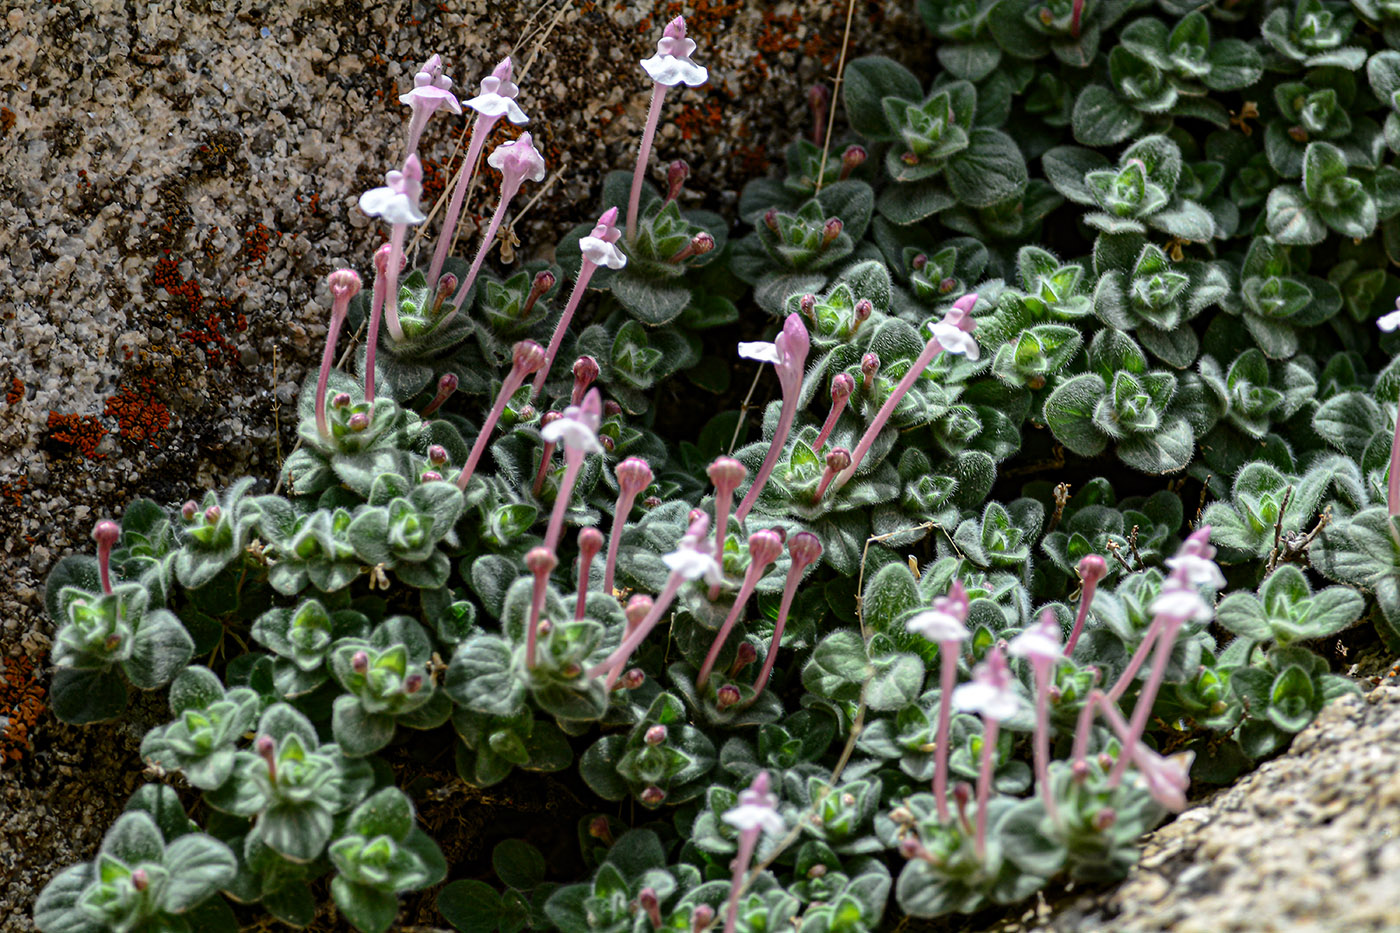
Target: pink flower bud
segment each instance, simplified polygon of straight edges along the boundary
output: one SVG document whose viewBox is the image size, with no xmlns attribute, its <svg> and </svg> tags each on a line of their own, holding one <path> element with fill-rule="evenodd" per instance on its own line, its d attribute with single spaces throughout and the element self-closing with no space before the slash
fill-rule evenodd
<svg viewBox="0 0 1400 933">
<path fill-rule="evenodd" d="M 718 689 L 716 697 L 716 706 L 722 711 L 734 706 L 741 700 L 741 694 L 738 688 L 731 684 L 725 684 Z"/>
<path fill-rule="evenodd" d="M 715 916 L 715 910 L 708 904 L 699 904 L 692 909 L 691 916 L 691 933 L 702 933 L 713 923 Z"/>
<path fill-rule="evenodd" d="M 255 753 L 266 763 L 270 777 L 276 781 L 276 742 L 271 736 L 264 734 L 257 737 L 254 744 Z"/>
<path fill-rule="evenodd" d="M 525 375 L 533 374 L 544 364 L 546 357 L 545 351 L 539 344 L 529 340 L 522 340 L 514 345 L 512 355 L 513 366 Z"/>
<path fill-rule="evenodd" d="M 929 259 L 926 253 L 919 253 L 914 256 L 911 262 L 911 266 L 914 271 L 921 271 L 927 266 Z"/>
<path fill-rule="evenodd" d="M 840 218 L 834 217 L 827 220 L 823 227 L 822 236 L 822 247 L 828 246 L 839 237 L 843 229 L 843 222 Z"/>
<path fill-rule="evenodd" d="M 1103 807 L 1094 814 L 1093 821 L 1093 825 L 1099 832 L 1103 832 L 1109 829 L 1116 823 L 1117 817 L 1116 811 L 1110 807 Z"/>
<path fill-rule="evenodd" d="M 675 200 L 679 195 L 690 172 L 688 163 L 684 160 L 675 160 L 668 166 L 667 175 L 667 192 L 665 200 L 670 201 Z"/>
<path fill-rule="evenodd" d="M 590 837 L 600 840 L 606 845 L 612 845 L 614 838 L 608 818 L 603 815 L 597 815 L 590 820 L 588 830 Z"/>
<path fill-rule="evenodd" d="M 357 412 L 351 416 L 347 422 L 347 427 L 352 431 L 357 432 L 361 432 L 367 429 L 370 424 L 370 419 L 368 414 L 364 412 Z"/>
<path fill-rule="evenodd" d="M 540 298 L 556 285 L 557 277 L 548 270 L 542 270 L 534 276 L 529 293 L 519 312 L 520 319 L 526 317 Z"/>
<path fill-rule="evenodd" d="M 660 909 L 660 902 L 656 892 L 653 888 L 647 887 L 641 890 L 638 895 L 638 905 L 647 916 L 651 925 L 654 929 L 662 926 L 662 919 Z"/>
<path fill-rule="evenodd" d="M 946 295 L 952 292 L 956 285 L 956 280 L 951 277 L 946 277 L 939 281 L 938 291 L 942 295 Z"/>
<path fill-rule="evenodd" d="M 369 669 L 369 659 L 366 651 L 360 650 L 353 654 L 351 660 L 351 667 L 354 672 L 362 676 L 367 674 Z"/>
<path fill-rule="evenodd" d="M 429 462 L 434 466 L 440 466 L 446 463 L 448 459 L 448 453 L 442 445 L 435 445 L 429 447 L 427 453 Z"/>
<path fill-rule="evenodd" d="M 707 474 L 714 485 L 718 494 L 731 494 L 747 477 L 747 469 L 742 463 L 731 457 L 721 456 L 711 463 L 707 470 Z"/>
<path fill-rule="evenodd" d="M 130 874 L 130 881 L 134 889 L 138 892 L 143 892 L 149 887 L 149 876 L 147 871 L 142 868 L 137 868 Z"/>
<path fill-rule="evenodd" d="M 642 686 L 645 681 L 645 673 L 639 668 L 631 668 L 623 674 L 619 681 L 619 687 L 630 690 L 635 690 Z"/>
<path fill-rule="evenodd" d="M 342 409 L 351 405 L 351 396 L 345 392 L 341 392 L 332 397 L 331 406 L 336 409 Z"/>
<path fill-rule="evenodd" d="M 414 672 L 406 677 L 403 684 L 403 692 L 407 695 L 414 695 L 422 689 L 424 682 L 424 676 L 420 673 Z"/>
<path fill-rule="evenodd" d="M 868 155 L 864 147 L 857 145 L 850 145 L 844 151 L 841 158 L 841 167 L 840 179 L 847 179 L 853 171 L 863 165 L 867 159 Z"/>
<path fill-rule="evenodd" d="M 620 415 L 622 412 L 621 406 L 614 400 L 609 399 L 603 402 L 602 414 L 604 418 L 610 418 Z"/>
<path fill-rule="evenodd" d="M 661 805 L 664 801 L 666 797 L 665 791 L 656 785 L 652 785 L 645 788 L 639 796 L 640 802 L 646 806 L 654 808 Z"/>
<path fill-rule="evenodd" d="M 625 613 L 627 624 L 629 630 L 642 622 L 651 611 L 654 604 L 652 598 L 644 594 L 636 594 L 630 598 L 625 609 Z"/>
<path fill-rule="evenodd" d="M 740 643 L 736 651 L 736 657 L 730 669 L 731 677 L 737 676 L 740 671 L 757 660 L 757 649 L 749 642 L 745 641 Z"/>
<path fill-rule="evenodd" d="M 826 466 L 829 471 L 839 472 L 849 467 L 852 458 L 849 450 L 837 446 L 827 453 L 825 457 Z"/>
<path fill-rule="evenodd" d="M 820 558 L 823 549 L 820 541 L 814 533 L 803 531 L 793 535 L 788 544 L 788 549 L 794 567 L 805 567 Z"/>
<path fill-rule="evenodd" d="M 527 552 L 525 563 L 530 572 L 536 574 L 547 574 L 553 571 L 558 563 L 556 556 L 549 550 L 543 547 L 536 547 Z"/>
<path fill-rule="evenodd" d="M 634 496 L 650 485 L 653 479 L 653 473 L 649 465 L 645 460 L 635 457 L 629 457 L 620 462 L 616 469 L 616 478 L 623 493 L 630 496 Z"/>
<path fill-rule="evenodd" d="M 204 511 L 204 519 L 206 523 L 211 525 L 216 524 L 220 521 L 222 514 L 220 507 L 214 504 Z"/>
<path fill-rule="evenodd" d="M 197 504 L 192 500 L 187 500 L 183 505 L 181 509 L 181 514 L 184 521 L 188 523 L 193 521 L 198 510 Z"/>
<path fill-rule="evenodd" d="M 446 373 L 440 378 L 436 395 L 422 411 L 422 416 L 426 417 L 436 412 L 451 396 L 457 390 L 459 383 L 458 377 L 452 373 Z"/>
<path fill-rule="evenodd" d="M 1108 569 L 1106 560 L 1098 554 L 1090 554 L 1082 558 L 1077 567 L 1082 582 L 1087 586 L 1096 584 L 1107 575 Z"/>
<path fill-rule="evenodd" d="M 421 475 L 420 480 L 423 483 L 442 481 L 443 478 L 441 474 L 436 471 L 428 470 Z"/>
<path fill-rule="evenodd" d="M 343 268 L 332 272 L 326 279 L 334 301 L 338 303 L 348 302 L 362 289 L 362 283 L 360 277 L 353 269 Z"/>
<path fill-rule="evenodd" d="M 777 560 L 782 551 L 784 541 L 775 531 L 765 529 L 753 533 L 748 540 L 750 560 L 760 568 L 765 567 Z"/>
<path fill-rule="evenodd" d="M 831 397 L 834 404 L 841 404 L 847 401 L 854 390 L 855 385 L 854 380 L 849 374 L 843 372 L 836 375 L 832 381 Z"/>
<path fill-rule="evenodd" d="M 658 724 L 650 726 L 645 733 L 644 738 L 645 744 L 649 746 L 658 746 L 665 742 L 668 734 L 666 726 L 662 724 Z"/>
<path fill-rule="evenodd" d="M 1090 774 L 1090 767 L 1087 761 L 1080 759 L 1073 762 L 1071 766 L 1071 776 L 1074 781 L 1081 784 L 1086 781 Z"/>
<path fill-rule="evenodd" d="M 574 381 L 571 404 L 578 405 L 588 389 L 598 377 L 600 368 L 596 360 L 590 356 L 581 356 L 574 363 L 572 369 Z"/>
<path fill-rule="evenodd" d="M 874 377 L 879 371 L 881 366 L 881 362 L 877 354 L 873 352 L 868 352 L 862 357 L 861 368 L 864 379 L 864 387 L 868 389 L 872 384 Z"/>
<path fill-rule="evenodd" d="M 604 543 L 604 536 L 597 528 L 589 527 L 580 530 L 578 537 L 578 546 L 582 556 L 586 560 L 591 560 L 601 549 Z"/>
<path fill-rule="evenodd" d="M 856 326 L 852 328 L 852 334 L 862 324 L 869 319 L 873 311 L 873 303 L 868 299 L 861 299 L 855 303 L 853 310 L 853 314 Z"/>
<path fill-rule="evenodd" d="M 763 216 L 764 224 L 775 234 L 779 233 L 778 212 L 776 208 L 769 208 Z"/>
<path fill-rule="evenodd" d="M 100 548 L 109 549 L 115 545 L 119 539 L 121 534 L 120 526 L 115 522 L 109 519 L 104 519 L 97 522 L 92 533 L 93 538 Z"/>
<path fill-rule="evenodd" d="M 455 291 L 458 284 L 458 277 L 451 273 L 444 273 L 438 280 L 435 290 L 432 307 L 432 313 L 437 314 L 447 300 Z"/>
<path fill-rule="evenodd" d="M 816 297 L 809 293 L 803 295 L 799 300 L 799 311 L 802 315 L 815 323 L 815 317 L 814 312 L 816 301 Z"/>
<path fill-rule="evenodd" d="M 598 440 L 604 451 L 611 454 L 615 449 L 616 443 L 610 435 L 599 435 Z"/>
</svg>

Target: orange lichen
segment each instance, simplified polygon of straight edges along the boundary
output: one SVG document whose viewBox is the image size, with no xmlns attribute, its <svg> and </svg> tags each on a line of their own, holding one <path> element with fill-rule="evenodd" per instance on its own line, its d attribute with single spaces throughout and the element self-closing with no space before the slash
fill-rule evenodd
<svg viewBox="0 0 1400 933">
<path fill-rule="evenodd" d="M 0 497 L 9 501 L 13 508 L 17 510 L 22 507 L 24 495 L 28 491 L 29 481 L 28 476 L 22 476 L 13 482 L 6 482 L 0 483 Z"/>
<path fill-rule="evenodd" d="M 246 261 L 243 267 L 245 270 L 256 264 L 260 265 L 264 263 L 270 250 L 271 241 L 274 236 L 279 239 L 284 235 L 279 231 L 270 228 L 263 223 L 257 222 L 243 232 L 244 253 Z"/>
<path fill-rule="evenodd" d="M 14 406 L 24 399 L 26 394 L 26 387 L 24 382 L 17 377 L 12 377 L 11 384 L 5 398 L 7 405 Z"/>
<path fill-rule="evenodd" d="M 36 677 L 35 666 L 31 659 L 23 654 L 0 661 L 0 761 L 18 762 L 30 748 L 29 733 L 36 725 L 44 709 L 45 690 Z"/>
<path fill-rule="evenodd" d="M 169 409 L 155 397 L 158 386 L 156 380 L 146 377 L 142 377 L 138 388 L 126 388 L 106 400 L 103 414 L 117 419 L 119 436 L 136 442 L 147 441 L 154 447 L 160 446 L 155 442 L 158 435 L 168 427 L 171 419 Z"/>
<path fill-rule="evenodd" d="M 0 106 L 0 137 L 7 136 L 16 123 L 16 115 L 8 108 Z"/>
<path fill-rule="evenodd" d="M 109 431 L 95 415 L 63 414 L 50 410 L 47 425 L 49 439 L 73 447 L 89 459 L 103 459 L 106 455 L 97 453 L 97 447 Z"/>
</svg>

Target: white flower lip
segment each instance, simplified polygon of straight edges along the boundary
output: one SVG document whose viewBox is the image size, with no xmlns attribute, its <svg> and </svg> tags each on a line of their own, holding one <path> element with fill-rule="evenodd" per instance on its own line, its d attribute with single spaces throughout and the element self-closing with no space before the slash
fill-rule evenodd
<svg viewBox="0 0 1400 933">
<path fill-rule="evenodd" d="M 605 266 L 614 270 L 623 268 L 627 262 L 627 258 L 615 244 L 601 238 L 590 235 L 580 238 L 579 243 L 580 249 L 584 258 L 598 266 Z"/>
<path fill-rule="evenodd" d="M 1382 316 L 1375 322 L 1381 331 L 1389 333 L 1400 329 L 1400 306 L 1397 309 Z"/>
<path fill-rule="evenodd" d="M 528 122 L 528 117 L 514 100 L 520 88 L 514 83 L 502 80 L 494 76 L 488 76 L 481 81 L 479 95 L 466 101 L 465 104 L 485 116 L 498 118 L 504 115 L 511 122 L 521 126 Z"/>
<path fill-rule="evenodd" d="M 696 49 L 696 43 L 690 38 L 676 39 L 664 37 L 658 41 L 656 56 L 640 61 L 641 66 L 656 83 L 672 87 L 682 84 L 695 87 L 705 84 L 708 79 L 707 69 L 696 64 L 690 57 Z"/>
<path fill-rule="evenodd" d="M 755 803 L 743 803 L 721 815 L 723 820 L 741 831 L 750 831 L 758 829 L 771 835 L 781 835 L 786 828 L 784 822 L 773 807 Z"/>
<path fill-rule="evenodd" d="M 1010 641 L 1007 649 L 1010 656 L 1039 660 L 1059 660 L 1064 656 L 1059 642 L 1042 625 L 1038 624 L 1026 629 Z"/>
<path fill-rule="evenodd" d="M 1166 615 L 1183 622 L 1193 620 L 1202 621 L 1209 620 L 1212 615 L 1211 607 L 1205 603 L 1197 592 L 1189 586 L 1184 584 L 1177 586 L 1166 586 L 1157 598 L 1150 604 L 1150 611 L 1155 615 Z"/>
<path fill-rule="evenodd" d="M 359 199 L 359 207 L 366 215 L 378 217 L 392 224 L 422 224 L 427 218 L 419 208 L 417 192 L 411 189 L 416 188 L 399 171 L 391 171 L 385 175 L 387 185 L 364 192 Z"/>
<path fill-rule="evenodd" d="M 907 630 L 937 643 L 966 640 L 971 637 L 964 624 L 951 614 L 937 609 L 929 609 L 920 612 L 910 618 L 906 623 Z"/>
<path fill-rule="evenodd" d="M 772 342 L 759 341 L 741 342 L 737 346 L 739 356 L 757 361 L 778 364 L 782 361 L 776 344 Z"/>
<path fill-rule="evenodd" d="M 546 442 L 558 444 L 561 440 L 566 448 L 590 454 L 602 453 L 603 449 L 594 430 L 579 420 L 566 416 L 552 422 L 541 430 L 541 436 Z"/>
<path fill-rule="evenodd" d="M 929 325 L 929 330 L 946 352 L 958 355 L 965 355 L 968 359 L 976 361 L 980 358 L 980 347 L 972 336 L 955 326 L 940 320 Z"/>
<path fill-rule="evenodd" d="M 1016 694 L 1008 687 L 999 688 L 989 683 L 974 680 L 957 686 L 953 693 L 952 704 L 961 711 L 979 713 L 989 719 L 1003 721 L 1017 714 L 1021 707 L 1020 701 Z"/>
<path fill-rule="evenodd" d="M 670 570 L 689 580 L 703 579 L 708 583 L 718 582 L 721 577 L 719 567 L 712 556 L 696 549 L 683 539 L 682 546 L 675 551 L 664 555 L 662 559 Z"/>
<path fill-rule="evenodd" d="M 1186 582 L 1195 585 L 1206 585 L 1216 589 L 1223 587 L 1226 581 L 1218 565 L 1213 561 L 1195 554 L 1183 553 L 1165 560 L 1167 567 L 1182 574 Z"/>
</svg>

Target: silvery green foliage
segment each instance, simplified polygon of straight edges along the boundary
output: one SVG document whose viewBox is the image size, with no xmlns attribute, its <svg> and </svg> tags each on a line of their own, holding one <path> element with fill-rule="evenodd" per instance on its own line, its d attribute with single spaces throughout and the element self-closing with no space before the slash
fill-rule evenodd
<svg viewBox="0 0 1400 933">
<path fill-rule="evenodd" d="M 321 891 L 357 930 L 392 929 L 405 893 L 461 930 L 645 931 L 720 928 L 732 903 L 737 930 L 863 933 L 924 917 L 1016 904 L 1050 883 L 1120 878 L 1136 861 L 1140 836 L 1186 800 L 1187 782 L 1222 783 L 1285 746 L 1331 698 L 1355 689 L 1328 652 L 1362 618 L 1400 647 L 1400 506 L 1389 491 L 1400 343 L 1374 326 L 1400 291 L 1400 6 L 1390 0 L 1315 0 L 1203 8 L 1177 0 L 918 0 L 940 67 L 925 75 L 878 56 L 848 61 L 832 141 L 795 139 L 774 176 L 748 181 L 728 217 L 698 208 L 674 165 L 662 190 L 642 181 L 635 236 L 613 243 L 627 264 L 596 269 L 538 395 L 513 367 L 552 342 L 600 208 L 627 207 L 632 174 L 614 171 L 593 185 L 599 201 L 558 244 L 522 244 L 522 262 L 485 269 L 455 307 L 424 267 L 398 278 L 399 338 L 380 328 L 370 397 L 362 342 L 320 398 L 312 373 L 296 404 L 298 443 L 275 477 L 245 478 L 182 505 L 131 502 L 114 541 L 58 562 L 44 592 L 54 631 L 51 707 L 67 723 L 118 717 L 132 689 L 168 689 L 169 720 L 148 730 L 141 756 L 200 795 L 206 835 L 163 784 L 142 788 L 92 861 L 61 871 L 34 905 L 42 931 L 232 930 L 228 899 L 301 927 L 317 918 Z M 441 803 L 423 787 L 456 783 L 507 795 L 544 779 L 569 792 L 540 846 L 510 838 L 495 846 L 491 877 L 446 861 L 416 814 Z M 1012 657 L 1001 697 L 1017 709 L 998 724 L 944 706 L 1041 620 L 1079 641 L 1043 677 L 1031 655 Z M 1202 602 L 1154 662 L 1159 600 L 1180 596 L 1181 549 L 1200 548 L 1203 524 L 1226 572 L 1193 580 Z M 748 837 L 727 818 L 763 773 L 785 832 Z M 967 639 L 948 649 L 908 627 L 951 596 L 964 591 Z M 1083 713 L 1094 702 L 1127 715 L 1161 667 L 1141 745 Z M 607 398 L 580 462 L 557 426 L 594 386 Z M 785 365 L 767 317 L 810 344 L 776 389 L 766 367 Z M 951 782 L 986 783 L 985 807 L 959 788 L 935 798 L 941 729 Z M 621 643 L 668 591 L 656 631 L 617 663 Z M 1032 740 L 1042 699 L 1053 758 L 1037 779 Z M 731 862 L 748 847 L 757 870 L 731 901 Z M 347 303 L 349 329 L 365 323 L 374 304 L 368 285 Z M 724 493 L 709 470 L 724 456 L 744 475 Z M 715 558 L 719 585 L 675 573 Z M 696 514 L 727 520 L 682 547 Z M 629 457 L 649 464 L 639 489 L 622 482 Z M 822 547 L 809 563 L 789 549 L 810 534 Z M 469 263 L 450 257 L 444 270 L 461 281 Z"/>
</svg>

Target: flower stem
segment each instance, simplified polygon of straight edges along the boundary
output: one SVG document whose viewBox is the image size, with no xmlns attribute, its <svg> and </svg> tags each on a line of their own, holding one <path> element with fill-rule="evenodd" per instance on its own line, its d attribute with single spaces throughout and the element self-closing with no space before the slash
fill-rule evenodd
<svg viewBox="0 0 1400 933">
<path fill-rule="evenodd" d="M 488 136 L 499 117 L 479 115 L 474 124 L 464 163 L 457 175 L 457 183 L 446 214 L 440 239 L 435 249 L 428 275 L 428 285 L 431 289 L 436 285 L 452 242 L 467 190 L 474 175 L 475 167 Z M 444 325 L 455 312 L 455 307 L 444 320 Z"/>
<path fill-rule="evenodd" d="M 1098 584 L 1098 578 L 1090 578 L 1084 583 L 1079 606 L 1071 632 L 1064 648 L 1065 657 L 1071 657 L 1079 639 L 1086 621 Z"/>
<path fill-rule="evenodd" d="M 984 734 L 977 788 L 977 809 L 975 849 L 978 859 L 986 859 L 986 830 L 988 818 L 988 807 L 991 790 L 994 757 L 999 731 L 999 721 L 993 718 L 984 718 Z"/>
<path fill-rule="evenodd" d="M 935 744 L 935 769 L 933 783 L 935 802 L 940 820 L 946 823 L 949 817 L 947 791 L 950 721 L 952 714 L 951 700 L 956 681 L 958 654 L 961 646 L 958 641 L 950 640 L 940 643 L 940 705 Z"/>
<path fill-rule="evenodd" d="M 614 590 L 614 580 L 618 551 L 623 530 L 638 493 L 620 489 L 613 517 L 613 522 L 609 537 L 603 584 L 604 593 L 611 594 Z"/>
<path fill-rule="evenodd" d="M 1109 787 L 1117 787 L 1133 754 L 1134 747 L 1143 734 L 1157 693 L 1164 676 L 1177 634 L 1182 624 L 1180 620 L 1169 616 L 1163 616 L 1153 660 L 1153 665 L 1148 682 L 1140 693 L 1130 721 L 1130 735 L 1125 739 L 1123 749 L 1110 777 Z"/>
<path fill-rule="evenodd" d="M 576 281 L 567 304 L 555 328 L 546 352 L 545 362 L 536 375 L 531 392 L 532 401 L 540 393 L 548 376 L 565 334 L 590 279 L 597 266 L 585 257 L 582 261 Z"/>
<path fill-rule="evenodd" d="M 438 327 L 444 326 L 452 318 L 465 299 L 479 272 L 485 257 L 494 240 L 514 192 L 503 192 L 494 212 L 469 270 L 452 301 L 454 308 L 444 316 Z"/>
<path fill-rule="evenodd" d="M 1034 762 L 1037 785 L 1043 797 L 1047 814 L 1053 822 L 1057 820 L 1057 810 L 1053 792 L 1050 786 L 1048 772 L 1049 750 L 1049 738 L 1048 715 L 1050 675 L 1052 671 L 1052 662 L 1045 660 L 1033 661 L 1037 697 L 1036 702 L 1036 720 L 1033 747 Z"/>
<path fill-rule="evenodd" d="M 936 338 L 931 338 L 914 363 L 901 379 L 879 410 L 853 451 L 851 465 L 837 478 L 836 489 L 840 489 L 854 476 L 864 457 L 898 405 L 942 348 Z"/>
<path fill-rule="evenodd" d="M 795 417 L 797 400 L 795 392 L 785 393 L 778 424 L 768 451 L 755 479 L 735 513 L 735 519 L 742 524 L 754 505 L 775 467 L 784 447 Z"/>
<path fill-rule="evenodd" d="M 572 495 L 572 491 L 584 461 L 584 453 L 580 450 L 574 450 L 566 443 L 565 448 L 565 470 L 559 486 L 544 541 L 544 547 L 552 553 L 556 551 L 562 531 L 564 514 Z"/>
<path fill-rule="evenodd" d="M 731 610 L 717 633 L 697 676 L 696 683 L 697 688 L 702 688 L 706 683 L 731 630 L 761 576 L 761 569 L 757 569 L 757 562 L 751 562 Z"/>
<path fill-rule="evenodd" d="M 624 639 L 617 649 L 602 662 L 587 671 L 587 677 L 594 678 L 607 671 L 608 676 L 605 682 L 605 690 L 610 691 L 618 678 L 626 661 L 651 631 L 674 599 L 685 579 L 683 575 L 677 572 L 671 572 L 661 594 L 655 601 L 650 612 Z"/>
<path fill-rule="evenodd" d="M 391 232 L 389 262 L 387 268 L 384 305 L 384 319 L 392 340 L 400 343 L 404 337 L 397 310 L 398 285 L 397 281 L 403 256 L 403 245 L 407 224 L 392 224 Z"/>
<path fill-rule="evenodd" d="M 328 331 L 319 373 L 316 394 L 316 421 L 318 433 L 324 440 L 330 440 L 331 436 L 326 411 L 326 397 L 328 388 L 329 374 L 334 366 L 334 355 L 340 329 L 344 320 L 344 314 L 337 314 L 333 311 Z"/>
<path fill-rule="evenodd" d="M 372 291 L 370 316 L 366 338 L 366 357 L 364 373 L 365 399 L 369 404 L 372 415 L 375 397 L 375 361 L 380 321 L 386 292 L 387 266 L 377 271 Z"/>
<path fill-rule="evenodd" d="M 465 491 L 479 461 L 485 450 L 490 437 L 507 403 L 524 382 L 525 374 L 514 366 L 504 382 L 492 409 L 478 434 L 471 450 L 466 464 L 455 482 L 460 489 Z"/>
<path fill-rule="evenodd" d="M 630 191 L 626 229 L 626 239 L 630 243 L 635 240 L 642 184 L 666 92 L 669 87 L 660 83 L 654 83 L 653 92 L 638 152 L 638 158 Z"/>
<path fill-rule="evenodd" d="M 767 683 L 775 663 L 781 639 L 798 584 L 802 577 L 805 564 L 801 564 L 794 558 L 790 565 L 770 646 L 761 669 L 754 683 L 753 688 L 756 694 L 761 692 Z"/>
<path fill-rule="evenodd" d="M 737 919 L 738 901 L 743 885 L 743 878 L 747 871 L 753 855 L 761 829 L 755 828 L 741 831 L 739 835 L 738 851 L 733 862 L 734 871 L 727 903 L 724 933 L 734 933 Z"/>
</svg>

